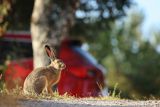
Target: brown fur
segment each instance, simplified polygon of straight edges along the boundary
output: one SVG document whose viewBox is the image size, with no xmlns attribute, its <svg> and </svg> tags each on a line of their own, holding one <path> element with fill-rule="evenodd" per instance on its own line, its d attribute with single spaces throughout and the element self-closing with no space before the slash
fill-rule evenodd
<svg viewBox="0 0 160 107">
<path fill-rule="evenodd" d="M 25 94 L 30 94 L 34 93 L 37 94 L 44 93 L 48 93 L 52 94 L 53 93 L 52 88 L 53 85 L 57 84 L 60 78 L 61 72 L 65 67 L 65 64 L 60 60 L 55 58 L 54 54 L 52 49 L 46 50 L 46 51 L 48 55 L 51 59 L 51 61 L 52 61 L 50 65 L 45 67 L 41 67 L 34 70 L 27 76 L 24 82 L 23 90 Z M 51 50 L 52 52 L 52 53 L 50 52 Z"/>
</svg>

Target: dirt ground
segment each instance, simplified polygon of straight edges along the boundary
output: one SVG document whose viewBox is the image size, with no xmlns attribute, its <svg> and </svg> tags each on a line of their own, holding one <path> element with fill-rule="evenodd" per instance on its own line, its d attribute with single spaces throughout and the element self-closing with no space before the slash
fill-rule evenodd
<svg viewBox="0 0 160 107">
<path fill-rule="evenodd" d="M 141 101 L 125 100 L 102 100 L 86 99 L 78 99 L 66 100 L 62 99 L 56 100 L 39 100 L 23 99 L 15 98 L 11 96 L 2 96 L 4 97 L 0 97 L 0 107 L 145 107 L 160 107 L 160 100 L 153 100 Z"/>
<path fill-rule="evenodd" d="M 156 100 L 140 101 L 124 100 L 108 100 L 110 101 L 102 100 L 93 100 L 75 99 L 77 100 L 67 101 L 61 100 L 57 101 L 49 100 L 41 100 L 37 101 L 33 100 L 22 100 L 21 99 L 20 104 L 26 107 L 123 107 L 121 106 L 128 107 L 144 107 L 142 106 L 149 107 L 160 107 L 160 101 Z"/>
<path fill-rule="evenodd" d="M 20 101 L 16 98 L 12 96 L 6 95 L 8 96 L 1 96 L 0 94 L 0 107 L 23 107 L 17 102 Z"/>
</svg>

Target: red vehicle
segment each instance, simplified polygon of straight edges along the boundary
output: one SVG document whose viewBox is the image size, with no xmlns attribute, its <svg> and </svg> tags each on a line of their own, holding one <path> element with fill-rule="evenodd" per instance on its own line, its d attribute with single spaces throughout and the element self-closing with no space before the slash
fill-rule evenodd
<svg viewBox="0 0 160 107">
<path fill-rule="evenodd" d="M 66 69 L 62 71 L 61 79 L 60 80 L 57 86 L 58 88 L 58 92 L 62 95 L 65 93 L 79 97 L 83 97 L 98 96 L 103 94 L 102 91 L 103 89 L 107 94 L 107 90 L 103 87 L 105 86 L 104 73 L 105 71 L 102 66 L 98 64 L 94 58 L 86 51 L 82 49 L 82 45 L 84 45 L 78 40 L 74 40 L 66 39 L 62 41 L 59 52 L 58 53 L 59 58 L 63 60 L 66 65 Z M 15 87 L 15 83 L 21 86 L 23 85 L 23 82 L 28 74 L 32 71 L 33 67 L 32 50 L 31 42 L 31 38 L 30 34 L 26 33 L 19 34 L 9 33 L 4 36 L 0 43 L 0 49 L 4 50 L 1 55 L 5 55 L 6 53 L 11 55 L 15 53 L 19 56 L 15 58 L 16 60 L 11 61 L 7 68 L 5 72 L 5 79 L 7 86 L 7 87 L 11 88 Z M 14 45 L 17 51 L 13 53 L 13 47 Z M 18 48 L 21 47 L 20 49 Z M 9 52 L 4 52 L 7 51 Z"/>
</svg>

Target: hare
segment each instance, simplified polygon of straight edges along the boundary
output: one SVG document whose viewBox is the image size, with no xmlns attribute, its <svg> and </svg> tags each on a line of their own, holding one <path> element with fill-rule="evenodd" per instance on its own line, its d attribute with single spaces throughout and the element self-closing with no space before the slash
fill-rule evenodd
<svg viewBox="0 0 160 107">
<path fill-rule="evenodd" d="M 24 94 L 33 94 L 31 93 L 39 94 L 44 93 L 44 92 L 48 94 L 52 94 L 53 93 L 52 88 L 53 85 L 57 84 L 60 78 L 61 72 L 65 67 L 65 65 L 61 60 L 56 58 L 53 50 L 49 45 L 45 45 L 45 49 L 47 54 L 51 61 L 50 65 L 43 67 L 38 68 L 32 71 L 26 78 L 24 82 L 23 90 Z"/>
</svg>

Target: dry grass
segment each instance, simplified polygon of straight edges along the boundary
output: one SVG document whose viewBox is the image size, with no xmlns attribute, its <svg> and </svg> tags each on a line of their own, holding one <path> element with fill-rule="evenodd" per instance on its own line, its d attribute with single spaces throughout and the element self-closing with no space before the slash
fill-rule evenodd
<svg viewBox="0 0 160 107">
<path fill-rule="evenodd" d="M 42 99 L 55 100 L 63 99 L 64 100 L 68 100 L 75 99 L 75 97 L 71 96 L 70 97 L 67 93 L 63 95 L 59 95 L 59 93 L 57 91 L 53 93 L 53 95 L 48 94 L 44 94 L 36 95 L 38 94 L 25 95 L 23 92 L 21 87 L 16 87 L 15 89 L 9 90 L 5 88 L 2 90 L 0 90 L 0 95 L 3 96 L 14 96 L 15 98 L 22 99 L 34 99 L 38 100 Z"/>
<path fill-rule="evenodd" d="M 114 91 L 109 95 L 111 96 L 101 97 L 103 96 L 97 97 L 81 98 L 77 98 L 73 96 L 69 96 L 67 93 L 63 95 L 59 95 L 59 93 L 58 92 L 54 92 L 53 95 L 45 94 L 35 95 L 37 94 L 28 95 L 24 95 L 24 94 L 21 87 L 15 87 L 17 88 L 10 90 L 6 90 L 8 89 L 4 88 L 1 90 L 0 91 L 0 107 L 20 107 L 20 105 L 16 102 L 19 100 L 43 100 L 43 99 L 47 100 L 60 101 L 58 100 L 65 101 L 74 101 L 78 100 L 77 101 L 81 100 L 86 101 L 93 101 L 104 100 L 102 101 L 108 100 L 106 101 L 111 100 L 118 100 L 120 99 L 119 95 L 116 95 Z"/>
<path fill-rule="evenodd" d="M 3 90 L 0 90 L 0 107 L 21 107 L 20 103 L 17 103 L 21 100 L 40 100 L 44 99 L 49 100 L 55 100 L 53 101 L 60 100 L 71 100 L 75 99 L 75 98 L 66 94 L 62 95 L 59 95 L 58 92 L 54 92 L 54 94 L 52 95 L 42 94 L 38 95 L 34 94 L 30 95 L 24 95 L 23 90 L 22 92 L 22 88 L 18 87 L 16 88 L 11 90 L 7 90 L 5 87 Z"/>
</svg>

